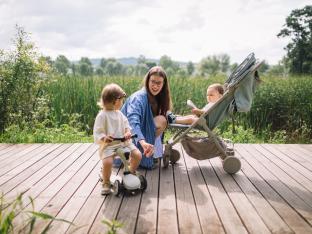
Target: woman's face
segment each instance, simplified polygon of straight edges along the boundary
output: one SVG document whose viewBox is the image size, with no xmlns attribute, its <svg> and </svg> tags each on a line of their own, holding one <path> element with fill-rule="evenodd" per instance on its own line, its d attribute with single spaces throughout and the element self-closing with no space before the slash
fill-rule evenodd
<svg viewBox="0 0 312 234">
<path fill-rule="evenodd" d="M 160 76 L 156 75 L 151 75 L 149 80 L 148 87 L 150 92 L 153 96 L 157 96 L 155 95 L 159 94 L 163 87 L 164 83 L 164 78 Z"/>
</svg>

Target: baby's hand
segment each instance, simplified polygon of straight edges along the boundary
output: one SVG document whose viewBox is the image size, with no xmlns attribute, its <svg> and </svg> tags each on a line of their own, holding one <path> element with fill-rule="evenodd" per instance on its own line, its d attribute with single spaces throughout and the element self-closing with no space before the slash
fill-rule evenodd
<svg viewBox="0 0 312 234">
<path fill-rule="evenodd" d="M 192 113 L 196 115 L 196 116 L 200 116 L 202 113 L 203 112 L 199 109 L 197 108 L 193 108 L 195 109 L 192 109 Z"/>
</svg>

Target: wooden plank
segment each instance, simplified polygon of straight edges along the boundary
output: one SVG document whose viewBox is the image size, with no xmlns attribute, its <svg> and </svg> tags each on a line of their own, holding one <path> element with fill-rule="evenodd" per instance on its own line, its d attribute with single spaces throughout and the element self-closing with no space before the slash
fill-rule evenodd
<svg viewBox="0 0 312 234">
<path fill-rule="evenodd" d="M 1 151 L 4 149 L 5 149 L 13 145 L 13 144 L 0 143 L 0 157 L 2 155 Z"/>
<path fill-rule="evenodd" d="M 40 152 L 45 151 L 45 150 L 51 148 L 49 147 L 54 147 L 53 144 L 45 144 L 43 145 L 32 145 L 26 149 L 22 151 L 16 153 L 17 156 L 18 154 L 18 158 L 9 158 L 1 167 L 1 172 L 0 177 L 6 174 L 12 170 L 26 162 L 26 164 L 29 160 L 33 160 L 34 155 L 40 154 Z"/>
<path fill-rule="evenodd" d="M 243 221 L 249 233 L 271 233 L 267 227 L 244 193 L 236 183 L 232 176 L 226 173 L 223 168 L 220 158 L 214 158 L 210 160 L 210 161 L 216 173 L 231 201 L 235 207 L 239 215 Z M 241 177 L 241 172 L 239 172 L 233 177 Z"/>
<path fill-rule="evenodd" d="M 287 149 L 290 150 L 298 155 L 300 155 L 302 157 L 307 161 L 311 163 L 312 163 L 312 156 L 311 151 L 306 148 L 291 144 L 289 145 L 281 145 L 284 147 L 288 146 L 287 147 Z"/>
<path fill-rule="evenodd" d="M 30 196 L 35 200 L 35 207 L 37 211 L 42 209 L 46 203 L 46 200 L 50 201 L 49 200 L 57 193 L 85 163 L 91 156 L 93 152 L 92 147 L 90 148 L 91 144 L 76 144 L 81 147 L 79 147 L 72 152 L 70 156 L 66 160 L 70 162 L 60 164 L 27 191 L 24 195 L 23 202 L 26 208 L 30 205 L 27 197 Z M 21 225 L 21 217 L 17 216 L 14 222 L 17 228 L 17 224 Z"/>
<path fill-rule="evenodd" d="M 124 196 L 118 212 L 116 218 L 119 222 L 123 224 L 122 228 L 118 231 L 128 233 L 134 233 L 135 231 L 136 226 L 136 222 L 140 206 L 141 198 L 142 197 L 142 193 L 140 191 L 140 193 L 133 195 L 126 195 Z M 145 174 L 145 171 L 141 171 L 140 173 Z"/>
<path fill-rule="evenodd" d="M 28 160 L 21 160 L 21 162 L 16 166 L 8 170 L 5 174 L 5 176 L 0 176 L 0 184 L 2 184 L 7 181 L 5 178 L 13 178 L 23 171 L 25 170 L 34 164 L 43 159 L 46 157 L 56 149 L 61 146 L 59 145 L 61 144 L 48 144 L 41 147 L 39 147 L 33 151 L 29 153 Z"/>
<path fill-rule="evenodd" d="M 5 165 L 11 161 L 16 161 L 14 160 L 18 159 L 24 154 L 40 146 L 40 144 L 20 144 L 16 145 L 12 145 L 12 146 L 7 148 L 2 151 L 1 159 L 2 163 L 1 162 L 0 168 L 4 167 Z M 31 149 L 28 149 L 29 148 Z"/>
<path fill-rule="evenodd" d="M 208 190 L 204 179 L 199 166 L 196 160 L 189 156 L 187 154 L 181 146 L 181 152 L 184 158 L 187 169 L 191 183 L 193 193 L 197 209 L 201 227 L 202 233 L 224 233 L 224 230 L 222 224 L 215 207 L 213 203 L 211 195 Z"/>
<path fill-rule="evenodd" d="M 38 194 L 44 189 L 43 186 L 46 186 L 51 183 L 61 174 L 63 173 L 64 168 L 69 167 L 78 156 L 79 149 L 76 148 L 86 148 L 86 145 L 81 145 L 77 143 L 72 145 L 63 152 L 58 159 L 59 160 L 54 160 L 47 164 L 30 177 L 25 180 L 6 195 L 8 197 L 14 198 L 18 194 L 22 192 L 27 191 L 25 196 L 32 196 Z"/>
<path fill-rule="evenodd" d="M 178 217 L 179 223 L 179 233 L 202 233 L 201 226 L 198 216 L 196 204 L 193 195 L 193 193 L 189 177 L 188 172 L 186 168 L 185 162 L 182 152 L 181 157 L 178 164 L 174 168 L 174 178 L 176 190 L 177 208 Z M 177 145 L 175 145 L 174 149 L 178 150 Z"/>
<path fill-rule="evenodd" d="M 270 232 L 275 233 L 291 233 L 293 232 L 283 220 L 261 193 L 251 182 L 247 176 L 244 172 L 247 163 L 243 160 L 241 160 L 243 170 L 238 172 L 232 176 L 240 188 L 246 196 L 270 231 Z M 236 150 L 236 156 L 241 158 L 241 156 Z"/>
<path fill-rule="evenodd" d="M 292 192 L 298 196 L 298 198 L 301 198 L 300 204 L 306 206 L 310 206 L 308 209 L 308 207 L 305 209 L 311 210 L 311 219 L 312 217 L 312 193 L 295 180 L 290 176 L 286 172 L 291 169 L 280 160 L 276 160 L 276 164 L 271 160 L 275 158 L 273 154 L 264 148 L 256 144 L 251 146 L 253 151 L 257 151 L 261 154 L 255 154 L 255 158 L 267 168 L 274 175 L 289 188 Z M 300 199 L 295 199 L 298 200 Z"/>
<path fill-rule="evenodd" d="M 221 183 L 215 173 L 209 161 L 209 160 L 198 161 L 201 168 L 205 181 L 214 203 L 226 233 L 237 233 L 239 234 L 244 233 L 248 233 L 243 223 L 235 209 L 231 201 L 225 191 Z M 215 158 L 218 160 L 220 158 Z"/>
<path fill-rule="evenodd" d="M 158 214 L 157 233 L 167 234 L 173 234 L 179 232 L 178 227 L 178 222 L 177 211 L 176 207 L 177 205 L 174 180 L 173 171 L 175 166 L 168 165 L 170 167 L 160 169 L 159 199 L 158 208 Z"/>
<path fill-rule="evenodd" d="M 304 173 L 304 174 L 307 178 L 307 175 L 311 175 L 312 169 L 312 163 L 301 157 L 302 154 L 298 153 L 298 151 L 296 150 L 290 149 L 284 145 L 274 145 L 274 148 L 278 149 L 279 151 L 283 153 L 283 155 L 288 156 L 285 158 L 288 158 L 292 161 L 287 161 L 287 164 L 291 165 L 291 167 L 294 163 L 296 168 L 300 173 Z"/>
<path fill-rule="evenodd" d="M 256 158 L 263 158 L 260 153 L 251 146 L 253 145 L 244 145 L 245 150 L 250 154 L 248 156 L 244 155 L 244 159 L 254 167 L 261 176 L 273 189 L 277 191 L 280 196 L 286 200 L 288 204 L 292 207 L 301 215 L 311 224 L 312 219 L 312 211 L 310 206 L 309 206 L 301 199 L 286 185 L 280 181 L 278 177 L 274 176 L 273 172 L 269 170 L 262 164 L 261 160 L 256 160 Z M 240 147 L 241 150 L 241 146 L 235 146 Z"/>
<path fill-rule="evenodd" d="M 57 216 L 73 195 L 82 183 L 88 176 L 91 170 L 95 167 L 99 160 L 98 158 L 98 154 L 96 154 L 97 147 L 92 146 L 91 148 L 83 154 L 84 163 L 80 167 L 73 171 L 73 169 L 67 170 L 63 173 L 64 178 L 60 177 L 45 190 L 44 194 L 40 194 L 35 200 L 36 208 L 42 212 L 47 213 L 53 216 Z M 44 227 L 50 222 L 41 220 L 37 224 L 34 233 L 43 231 Z M 71 175 L 70 179 L 64 179 L 66 174 Z"/>
<path fill-rule="evenodd" d="M 69 201 L 65 204 L 55 218 L 64 219 L 68 221 L 73 221 L 79 211 L 83 206 L 89 196 L 94 189 L 99 180 L 98 175 L 100 168 L 100 162 L 98 159 L 98 163 L 92 168 L 90 172 L 82 173 L 81 174 L 82 177 L 86 175 L 88 173 L 87 177 L 75 192 L 72 197 L 70 197 Z M 48 231 L 51 233 L 65 233 L 68 228 L 69 228 L 70 224 L 63 222 L 52 222 L 52 228 Z M 81 223 L 77 223 L 76 226 L 81 226 Z M 90 207 L 88 208 L 91 210 L 95 210 Z"/>
<path fill-rule="evenodd" d="M 288 156 L 290 158 L 300 164 L 307 169 L 307 170 L 312 171 L 312 163 L 309 159 L 309 156 L 304 154 L 305 153 L 300 153 L 297 149 L 291 148 L 287 145 L 283 145 L 279 144 L 280 145 L 276 145 L 276 149 L 277 148 L 282 152 Z"/>
<path fill-rule="evenodd" d="M 281 217 L 295 233 L 311 233 L 311 227 L 286 201 L 270 185 L 262 176 L 263 172 L 259 166 L 257 160 L 246 160 L 249 159 L 253 159 L 253 154 L 245 149 L 250 145 L 236 144 L 236 151 L 243 157 L 242 164 L 243 165 L 242 169 L 243 173 L 247 176 L 250 181 L 270 204 Z M 256 166 L 258 170 L 255 169 Z"/>
<path fill-rule="evenodd" d="M 25 149 L 31 145 L 29 144 L 8 144 L 3 146 L 6 146 L 2 148 L 0 152 L 1 159 L 4 159 L 8 157 L 7 155 L 11 155 L 14 153 L 10 153 L 10 151 L 15 150 L 15 152 L 17 152 L 21 150 L 22 148 Z"/>
<path fill-rule="evenodd" d="M 105 200 L 103 204 L 100 208 L 88 232 L 89 233 L 105 233 L 108 231 L 108 227 L 100 222 L 103 220 L 109 220 L 109 221 L 117 219 L 117 215 L 124 196 L 124 194 L 122 194 L 117 197 L 111 194 L 105 196 Z M 120 175 L 118 174 L 123 172 L 122 171 L 115 168 L 113 168 L 112 174 L 116 175 Z"/>
<path fill-rule="evenodd" d="M 303 148 L 309 151 L 311 154 L 310 154 L 312 158 L 312 144 L 297 144 L 297 146 L 300 146 L 298 147 Z"/>
<path fill-rule="evenodd" d="M 104 202 L 107 197 L 108 196 L 103 197 L 100 193 L 102 183 L 98 181 L 92 192 L 85 203 L 84 203 L 76 217 L 74 218 L 73 223 L 82 227 L 78 229 L 74 226 L 70 226 L 70 227 L 67 231 L 67 233 L 77 233 L 81 234 L 88 233 L 88 231 L 93 223 Z M 105 225 L 99 223 L 96 225 Z"/>
<path fill-rule="evenodd" d="M 3 193 L 5 194 L 13 189 L 21 183 L 26 180 L 47 164 L 58 158 L 70 145 L 68 144 L 64 144 L 57 148 L 52 152 L 48 154 L 48 156 L 43 158 L 43 159 L 38 161 L 29 167 L 22 171 L 16 176 L 5 182 L 1 185 L 0 186 Z"/>
<path fill-rule="evenodd" d="M 159 172 L 160 168 L 156 168 L 158 169 L 151 170 L 147 170 L 145 175 L 146 177 L 147 183 L 147 187 L 146 191 L 142 194 L 142 198 L 139 212 L 138 217 L 135 233 L 140 234 L 150 233 L 148 234 L 156 233 L 157 225 L 158 198 L 159 178 Z"/>
<path fill-rule="evenodd" d="M 278 150 L 278 148 L 273 145 L 266 144 L 264 145 L 259 145 L 266 149 L 274 155 L 276 157 L 271 157 L 267 158 L 272 160 L 276 165 L 281 165 L 284 171 L 295 180 L 307 189 L 311 191 L 312 191 L 312 172 L 308 170 L 300 164 L 288 157 L 286 156 L 288 155 Z"/>
<path fill-rule="evenodd" d="M 311 181 L 312 170 L 309 166 L 312 149 L 311 145 L 262 145 L 236 144 L 236 154 L 242 157 L 242 170 L 232 177 L 224 172 L 219 158 L 214 158 L 210 160 L 198 161 L 187 156 L 179 144 L 175 146 L 182 152 L 182 157 L 178 164 L 167 169 L 162 168 L 146 172 L 148 187 L 145 193 L 129 196 L 100 196 L 101 183 L 98 182 L 99 160 L 96 152 L 97 146 L 93 144 L 54 145 L 44 144 L 37 144 L 37 148 L 32 149 L 25 153 L 31 146 L 15 145 L 7 151 L 12 158 L 5 154 L 1 155 L 13 164 L 9 172 L 0 177 L 0 182 L 4 181 L 0 188 L 11 199 L 16 196 L 18 192 L 27 190 L 24 196 L 25 210 L 30 209 L 28 196 L 35 198 L 35 209 L 73 221 L 78 225 L 88 224 L 76 232 L 81 233 L 105 233 L 107 227 L 101 223 L 102 218 L 116 219 L 125 225 L 118 233 L 240 233 L 248 232 L 253 233 L 269 232 L 276 233 L 312 233 Z M 75 231 L 76 226 L 70 226 L 65 223 L 53 222 L 52 233 L 62 233 Z M 19 214 L 13 224 L 19 230 L 22 226 L 22 218 Z M 46 223 L 40 222 L 37 231 L 42 230 Z M 24 157 L 25 162 L 21 164 L 17 155 Z M 1 145 L 3 150 L 10 148 Z"/>
</svg>

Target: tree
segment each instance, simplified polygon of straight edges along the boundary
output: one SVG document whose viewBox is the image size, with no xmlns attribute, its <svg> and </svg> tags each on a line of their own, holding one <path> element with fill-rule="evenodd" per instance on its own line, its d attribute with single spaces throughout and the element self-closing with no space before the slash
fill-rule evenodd
<svg viewBox="0 0 312 234">
<path fill-rule="evenodd" d="M 147 61 L 145 56 L 144 55 L 140 55 L 138 59 L 137 60 L 137 64 L 146 64 Z"/>
<path fill-rule="evenodd" d="M 168 74 L 168 70 L 170 67 L 170 73 L 175 73 L 179 68 L 178 64 L 173 61 L 169 56 L 165 55 L 164 55 L 160 58 L 159 63 L 159 65 L 163 67 L 163 68 Z"/>
<path fill-rule="evenodd" d="M 104 58 L 103 57 L 100 61 L 100 67 L 104 70 L 106 66 L 107 62 L 108 61 Z"/>
<path fill-rule="evenodd" d="M 108 60 L 107 64 L 106 65 L 106 73 L 111 76 L 121 75 L 123 72 L 123 65 L 116 60 Z"/>
<path fill-rule="evenodd" d="M 260 73 L 264 73 L 269 70 L 270 66 L 267 62 L 267 61 L 264 60 L 264 61 L 258 70 Z"/>
<path fill-rule="evenodd" d="M 188 75 L 192 75 L 194 73 L 195 67 L 194 65 L 190 60 L 187 64 L 186 68 L 187 72 Z"/>
<path fill-rule="evenodd" d="M 79 73 L 83 76 L 91 76 L 93 73 L 93 67 L 91 62 L 89 58 L 85 57 L 82 57 L 79 62 L 78 67 Z"/>
<path fill-rule="evenodd" d="M 301 9 L 296 9 L 292 11 L 290 15 L 286 19 L 286 23 L 283 29 L 279 32 L 278 37 L 291 37 L 291 42 L 286 46 L 287 54 L 286 58 L 291 73 L 300 74 L 312 74 L 312 5 L 308 5 Z"/>
<path fill-rule="evenodd" d="M 217 74 L 220 69 L 220 62 L 214 54 L 213 56 L 209 56 L 205 58 L 202 59 L 199 64 L 199 69 L 200 75 L 204 76 L 211 75 L 213 76 Z"/>
<path fill-rule="evenodd" d="M 149 68 L 146 64 L 138 63 L 139 64 L 135 65 L 134 70 L 134 75 L 139 76 L 143 76 L 148 72 Z"/>
<path fill-rule="evenodd" d="M 13 42 L 15 47 L 14 51 L 10 52 L 6 52 L 0 49 L 0 132 L 3 132 L 4 129 L 11 124 L 16 124 L 21 125 L 25 121 L 31 121 L 33 118 L 34 112 L 39 102 L 38 100 L 42 94 L 42 87 L 45 80 L 45 74 L 49 71 L 49 66 L 44 59 L 40 59 L 39 55 L 35 50 L 34 44 L 29 39 L 29 34 L 25 32 L 22 27 L 16 26 L 17 33 Z"/>
<path fill-rule="evenodd" d="M 70 69 L 71 65 L 70 61 L 63 55 L 59 55 L 56 59 L 54 63 L 54 67 L 57 72 L 63 75 L 66 75 L 67 74 L 69 69 Z"/>
<path fill-rule="evenodd" d="M 220 68 L 221 72 L 226 73 L 230 68 L 230 56 L 226 54 L 221 54 L 217 56 L 217 58 L 220 62 Z"/>
<path fill-rule="evenodd" d="M 97 74 L 95 75 L 101 76 L 105 75 L 104 74 L 103 68 L 102 67 L 98 67 L 95 72 Z"/>
</svg>

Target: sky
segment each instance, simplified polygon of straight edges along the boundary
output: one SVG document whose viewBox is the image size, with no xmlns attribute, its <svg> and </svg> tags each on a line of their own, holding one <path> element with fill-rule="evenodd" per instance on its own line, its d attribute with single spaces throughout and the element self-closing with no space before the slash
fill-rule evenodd
<svg viewBox="0 0 312 234">
<path fill-rule="evenodd" d="M 10 50 L 16 32 L 15 25 L 23 27 L 25 31 L 31 33 L 31 39 L 36 45 L 38 52 L 46 56 L 50 56 L 54 59 L 59 55 L 64 55 L 71 60 L 78 60 L 82 57 L 96 58 L 123 57 L 137 57 L 142 54 L 147 58 L 159 59 L 162 55 L 168 55 L 172 60 L 186 62 L 191 61 L 196 63 L 208 56 L 225 53 L 229 55 L 232 63 L 242 61 L 249 53 L 254 52 L 257 58 L 265 60 L 270 64 L 277 64 L 287 52 L 283 49 L 291 39 L 287 38 L 280 38 L 276 36 L 283 27 L 286 18 L 292 10 L 302 8 L 307 5 L 311 4 L 311 0 L 192 0 L 54 0 L 0 0 L 0 49 Z"/>
</svg>

